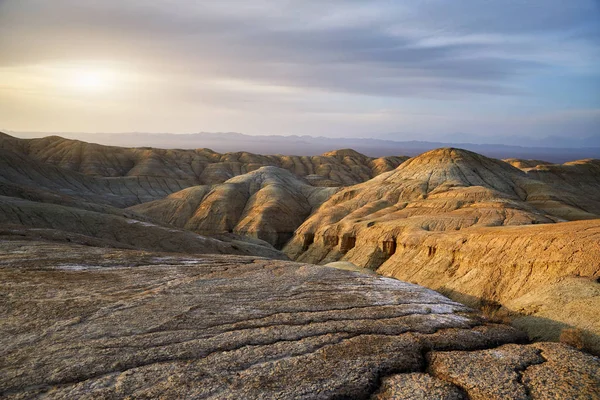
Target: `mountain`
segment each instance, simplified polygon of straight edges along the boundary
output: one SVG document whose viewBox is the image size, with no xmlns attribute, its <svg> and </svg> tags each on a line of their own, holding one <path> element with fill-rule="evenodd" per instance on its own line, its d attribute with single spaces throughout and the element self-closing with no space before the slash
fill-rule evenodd
<svg viewBox="0 0 600 400">
<path fill-rule="evenodd" d="M 314 187 L 288 171 L 277 167 L 262 167 L 257 170 L 232 178 L 221 184 L 196 186 L 172 194 L 164 199 L 142 204 L 129 209 L 161 222 L 203 234 L 214 234 L 229 232 L 259 238 L 280 249 L 292 237 L 293 233 L 312 212 L 338 189 Z"/>
<path fill-rule="evenodd" d="M 38 161 L 20 152 L 18 147 L 5 146 L 0 152 L 0 226 L 5 237 L 16 236 L 112 247 L 179 252 L 229 254 L 252 254 L 281 259 L 286 257 L 265 242 L 248 240 L 234 235 L 228 235 L 218 238 L 209 238 L 171 226 L 158 224 L 146 217 L 124 208 L 131 205 L 162 198 L 186 186 L 175 179 L 155 177 L 122 177 L 108 178 L 92 176 Z M 17 146 L 22 142 L 13 141 Z"/>
</svg>

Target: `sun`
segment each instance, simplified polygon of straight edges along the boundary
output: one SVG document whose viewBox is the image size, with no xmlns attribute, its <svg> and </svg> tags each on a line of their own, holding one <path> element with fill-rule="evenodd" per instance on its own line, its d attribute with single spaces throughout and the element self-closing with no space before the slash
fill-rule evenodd
<svg viewBox="0 0 600 400">
<path fill-rule="evenodd" d="M 72 72 L 71 80 L 72 86 L 79 91 L 88 92 L 103 92 L 111 89 L 114 83 L 114 74 L 108 70 L 99 70 L 89 69 L 87 70 L 80 70 Z"/>
</svg>

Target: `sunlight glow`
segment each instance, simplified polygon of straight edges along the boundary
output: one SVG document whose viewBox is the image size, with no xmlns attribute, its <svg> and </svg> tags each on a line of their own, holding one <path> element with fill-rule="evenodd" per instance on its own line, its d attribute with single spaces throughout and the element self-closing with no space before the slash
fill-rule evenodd
<svg viewBox="0 0 600 400">
<path fill-rule="evenodd" d="M 82 70 L 74 72 L 71 78 L 71 83 L 73 87 L 79 90 L 89 92 L 96 92 L 105 91 L 111 89 L 114 84 L 114 73 L 108 70 L 96 70 L 90 69 L 88 70 Z"/>
</svg>

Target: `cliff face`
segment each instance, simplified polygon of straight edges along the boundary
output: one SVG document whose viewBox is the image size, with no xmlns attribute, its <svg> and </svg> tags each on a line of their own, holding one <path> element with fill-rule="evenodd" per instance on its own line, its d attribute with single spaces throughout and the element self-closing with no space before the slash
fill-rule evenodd
<svg viewBox="0 0 600 400">
<path fill-rule="evenodd" d="M 391 399 L 419 395 L 425 398 L 480 399 L 527 398 L 528 393 L 544 394 L 554 399 L 598 396 L 600 360 L 560 344 L 541 343 L 530 345 L 516 344 L 524 339 L 521 333 L 508 326 L 489 323 L 479 315 L 433 291 L 393 279 L 319 266 L 239 256 L 195 256 L 96 248 L 21 241 L 0 241 L 0 280 L 11 283 L 0 287 L 0 298 L 6 299 L 7 307 L 1 307 L 0 394 L 6 399 L 139 398 L 299 399 L 364 398 Z"/>
<path fill-rule="evenodd" d="M 36 160 L 90 176 L 107 177 L 153 178 L 162 181 L 187 182 L 186 186 L 222 183 L 233 177 L 253 171 L 265 166 L 273 166 L 285 169 L 298 176 L 304 177 L 315 186 L 333 186 L 350 185 L 363 182 L 383 172 L 393 170 L 409 157 L 393 157 L 371 158 L 351 150 L 339 150 L 312 157 L 304 156 L 263 155 L 244 152 L 219 154 L 209 149 L 183 150 L 169 150 L 150 148 L 126 148 L 101 145 L 66 139 L 56 136 L 27 140 L 19 139 L 0 133 L 0 148 L 20 153 Z"/>
<path fill-rule="evenodd" d="M 323 188 L 313 187 L 284 169 L 273 167 L 262 167 L 255 171 L 229 179 L 226 183 L 209 186 L 196 186 L 173 194 L 164 199 L 132 207 L 130 210 L 162 222 L 203 234 L 214 234 L 228 232 L 249 236 L 264 240 L 278 248 L 282 247 L 292 236 L 297 227 L 319 206 L 337 190 L 336 188 Z"/>
<path fill-rule="evenodd" d="M 506 163 L 461 150 L 441 149 L 424 154 L 407 161 L 394 171 L 383 174 L 366 183 L 343 189 L 334 195 L 300 227 L 284 251 L 293 259 L 306 262 L 325 263 L 340 260 L 439 290 L 466 303 L 497 302 L 511 307 L 515 312 L 542 317 L 560 309 L 565 301 L 556 299 L 544 311 L 531 305 L 532 299 L 518 300 L 527 293 L 540 293 L 549 285 L 558 284 L 569 277 L 585 277 L 592 282 L 600 276 L 599 220 L 554 224 L 565 219 L 597 218 L 597 200 L 581 191 L 534 179 Z M 600 350 L 598 316 L 586 321 L 575 314 L 568 315 L 563 313 L 559 322 L 586 329 L 595 348 Z M 596 292 L 584 289 L 585 283 L 581 283 L 577 302 L 597 305 L 598 299 Z M 545 336 L 556 338 L 558 326 L 554 326 Z"/>
</svg>

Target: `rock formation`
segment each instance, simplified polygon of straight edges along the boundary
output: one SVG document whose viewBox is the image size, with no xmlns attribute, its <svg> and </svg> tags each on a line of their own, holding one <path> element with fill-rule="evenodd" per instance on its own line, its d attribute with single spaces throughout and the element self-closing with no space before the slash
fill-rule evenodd
<svg viewBox="0 0 600 400">
<path fill-rule="evenodd" d="M 529 317 L 530 333 L 547 338 L 557 339 L 561 327 L 574 326 L 583 329 L 592 348 L 600 351 L 600 317 L 585 318 L 598 306 L 598 291 L 585 289 L 600 276 L 600 224 L 597 219 L 583 222 L 553 224 L 564 219 L 598 218 L 598 199 L 587 195 L 584 189 L 578 191 L 538 180 L 502 161 L 490 159 L 464 150 L 439 149 L 408 160 L 392 172 L 385 173 L 365 183 L 342 189 L 328 200 L 297 231 L 284 251 L 293 259 L 304 262 L 325 263 L 340 260 L 439 290 L 455 299 L 474 305 L 489 302 L 502 304 Z M 536 296 L 546 292 L 551 284 L 558 294 L 570 276 L 587 278 L 568 285 L 580 288 L 571 299 L 582 309 L 580 313 L 555 312 L 564 308 L 565 300 L 545 298 L 550 301 L 540 308 Z M 551 323 L 538 323 L 554 313 L 559 317 Z M 520 299 L 528 293 L 534 297 Z"/>
<path fill-rule="evenodd" d="M 546 183 L 569 191 L 575 194 L 597 199 L 600 198 L 600 160 L 594 159 L 581 160 L 573 161 L 562 164 L 541 164 L 526 170 L 528 176 Z"/>
<path fill-rule="evenodd" d="M 529 159 L 525 159 L 509 158 L 511 159 L 506 159 L 502 160 L 513 166 L 522 170 L 527 171 L 528 169 L 543 165 L 551 165 L 552 163 L 545 161 L 541 160 Z"/>
<path fill-rule="evenodd" d="M 173 194 L 164 199 L 146 203 L 130 208 L 137 213 L 145 215 L 158 221 L 206 235 L 228 232 L 254 237 L 264 240 L 280 249 L 292 237 L 293 233 L 311 213 L 337 190 L 333 188 L 323 188 L 313 187 L 288 171 L 277 167 L 262 167 L 255 171 L 229 179 L 224 184 L 195 186 Z"/>
<path fill-rule="evenodd" d="M 30 230 L 46 232 L 44 238 L 69 241 L 82 237 L 94 244 L 98 239 L 108 246 L 174 252 L 222 254 L 241 254 L 263 256 L 278 259 L 286 259 L 286 257 L 265 242 L 257 241 L 253 243 L 246 240 L 239 240 L 234 237 L 223 240 L 202 236 L 192 232 L 168 226 L 163 226 L 138 218 L 128 218 L 127 211 L 122 214 L 84 210 L 76 208 L 30 201 L 8 197 L 0 196 L 0 226 L 8 227 L 7 234 L 31 236 Z"/>
<path fill-rule="evenodd" d="M 186 186 L 222 183 L 233 177 L 253 171 L 264 166 L 274 166 L 285 169 L 300 177 L 304 177 L 314 186 L 333 186 L 350 185 L 363 182 L 383 172 L 393 170 L 409 157 L 385 157 L 374 159 L 351 150 L 339 150 L 326 153 L 321 156 L 301 156 L 262 155 L 243 152 L 220 154 L 208 149 L 186 150 L 167 150 L 151 148 L 126 148 L 106 146 L 53 136 L 37 139 L 18 139 L 0 132 L 0 147 L 32 158 L 39 161 L 91 176 L 106 177 L 128 177 L 162 183 L 154 186 L 172 186 L 174 182 L 187 182 Z M 172 191 L 183 189 L 180 187 Z"/>
<path fill-rule="evenodd" d="M 600 360 L 560 344 L 517 345 L 524 337 L 509 326 L 489 323 L 471 310 L 428 289 L 387 278 L 320 266 L 238 256 L 191 256 L 8 240 L 0 242 L 0 279 L 11 284 L 1 286 L 0 331 L 0 395 L 5 399 L 140 398 L 212 398 L 216 399 L 293 398 L 321 399 L 342 398 L 419 398 L 496 399 L 505 398 L 599 398 Z"/>
<path fill-rule="evenodd" d="M 88 203 L 93 203 L 118 207 L 125 207 L 162 198 L 174 192 L 193 185 L 191 181 L 156 177 L 126 177 L 108 178 L 89 176 L 63 168 L 35 160 L 25 155 L 7 150 L 0 149 L 0 195 L 25 198 L 31 200 L 73 205 L 79 200 Z"/>
</svg>

